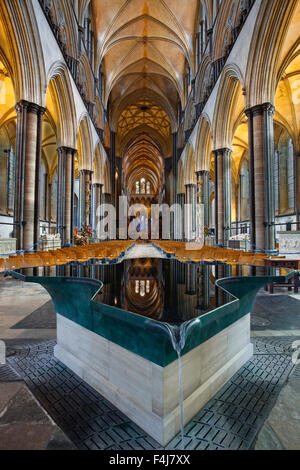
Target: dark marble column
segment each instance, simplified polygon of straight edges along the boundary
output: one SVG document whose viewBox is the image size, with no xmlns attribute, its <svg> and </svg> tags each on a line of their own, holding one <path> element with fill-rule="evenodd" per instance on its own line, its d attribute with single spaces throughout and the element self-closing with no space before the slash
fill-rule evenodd
<svg viewBox="0 0 300 470">
<path fill-rule="evenodd" d="M 92 171 L 88 170 L 80 170 L 79 174 L 80 178 L 80 190 L 79 213 L 79 222 L 80 228 L 86 225 L 90 225 L 91 195 L 91 183 Z"/>
<path fill-rule="evenodd" d="M 101 184 L 96 183 L 92 185 L 92 209 L 91 213 L 92 223 L 92 228 L 94 235 L 96 238 L 100 238 L 100 208 L 102 196 L 102 189 L 103 185 Z"/>
<path fill-rule="evenodd" d="M 197 180 L 197 204 L 199 204 L 203 205 L 204 215 L 204 226 L 209 227 L 210 214 L 209 213 L 209 171 L 201 170 L 203 171 L 200 171 L 196 172 Z"/>
<path fill-rule="evenodd" d="M 186 204 L 190 207 L 186 207 L 185 214 L 185 223 L 186 233 L 184 234 L 186 241 L 190 241 L 194 240 L 195 236 L 196 228 L 196 184 L 185 184 L 186 194 Z"/>
<path fill-rule="evenodd" d="M 112 202 L 116 208 L 117 206 L 117 194 L 116 187 L 117 189 L 116 180 L 116 168 L 117 170 L 116 161 L 116 133 L 111 131 L 110 136 L 110 166 L 111 182 L 111 186 Z"/>
<path fill-rule="evenodd" d="M 178 240 L 183 240 L 185 235 L 184 232 L 184 214 L 185 194 L 183 193 L 178 193 L 177 196 L 177 204 L 180 206 L 181 210 L 176 213 L 176 222 L 175 226 L 176 238 Z"/>
<path fill-rule="evenodd" d="M 17 240 L 17 249 L 27 249 L 32 247 L 39 240 L 39 179 L 42 139 L 42 122 L 45 109 L 36 104 L 23 100 L 16 104 L 17 120 L 16 143 L 16 160 L 15 183 L 14 222 L 14 235 Z"/>
<path fill-rule="evenodd" d="M 216 150 L 213 152 L 215 161 L 215 214 L 216 236 L 216 243 L 221 244 L 225 244 L 231 235 L 231 158 L 232 150 L 226 148 Z"/>
<path fill-rule="evenodd" d="M 57 194 L 57 232 L 61 234 L 62 246 L 68 243 L 72 244 L 73 240 L 74 222 L 74 216 L 73 212 L 74 208 L 74 165 L 76 150 L 66 147 L 61 147 L 57 149 L 58 157 L 58 171 Z"/>
<path fill-rule="evenodd" d="M 177 148 L 177 133 L 173 133 L 172 136 L 172 190 L 171 205 L 176 204 L 177 202 Z M 171 237 L 174 241 L 176 238 L 176 219 L 175 221 L 176 215 L 172 213 L 171 214 Z"/>
<path fill-rule="evenodd" d="M 42 150 L 42 145 L 43 123 L 43 117 L 45 113 L 46 109 L 38 106 L 37 113 L 37 128 L 36 151 L 36 170 L 35 193 L 35 199 L 34 222 L 34 244 L 36 244 L 40 238 L 40 182 L 41 184 L 40 178 Z"/>
<path fill-rule="evenodd" d="M 299 232 L 300 228 L 300 153 L 295 154 L 295 204 L 296 218 L 297 224 L 296 228 Z"/>
<path fill-rule="evenodd" d="M 274 141 L 273 118 L 275 110 L 274 106 L 268 102 L 263 104 L 255 106 L 246 110 L 246 114 L 248 118 L 249 150 L 250 193 L 250 212 L 252 232 L 252 242 L 258 249 L 275 250 L 275 199 L 274 176 Z"/>
</svg>

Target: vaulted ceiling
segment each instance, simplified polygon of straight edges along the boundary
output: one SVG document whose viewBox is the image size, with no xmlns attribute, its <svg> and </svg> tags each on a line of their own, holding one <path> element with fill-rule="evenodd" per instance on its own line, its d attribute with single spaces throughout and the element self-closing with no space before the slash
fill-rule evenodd
<svg viewBox="0 0 300 470">
<path fill-rule="evenodd" d="M 105 104 L 110 103 L 111 115 L 118 114 L 115 118 L 117 122 L 122 111 L 140 100 L 149 100 L 153 103 L 162 107 L 172 121 L 178 112 L 178 103 L 184 99 L 184 81 L 185 69 L 187 62 L 193 72 L 193 40 L 197 14 L 198 0 L 92 0 L 98 43 L 98 65 L 103 64 L 104 72 L 106 78 L 105 89 Z"/>
</svg>

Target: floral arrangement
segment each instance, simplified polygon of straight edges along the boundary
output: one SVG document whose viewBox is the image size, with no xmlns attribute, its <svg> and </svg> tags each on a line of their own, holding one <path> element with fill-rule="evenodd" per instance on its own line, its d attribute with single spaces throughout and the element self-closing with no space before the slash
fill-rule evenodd
<svg viewBox="0 0 300 470">
<path fill-rule="evenodd" d="M 209 227 L 205 226 L 204 229 L 204 237 L 208 237 L 210 235 L 210 231 Z"/>
<path fill-rule="evenodd" d="M 85 246 L 89 244 L 89 239 L 92 237 L 93 233 L 91 228 L 89 225 L 85 225 L 81 230 L 80 233 L 77 228 L 74 231 L 74 242 L 76 246 Z"/>
</svg>

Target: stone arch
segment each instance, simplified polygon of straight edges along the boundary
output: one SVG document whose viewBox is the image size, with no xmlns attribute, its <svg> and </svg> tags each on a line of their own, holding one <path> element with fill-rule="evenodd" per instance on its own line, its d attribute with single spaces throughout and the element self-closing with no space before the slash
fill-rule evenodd
<svg viewBox="0 0 300 470">
<path fill-rule="evenodd" d="M 195 161 L 196 171 L 206 170 L 209 171 L 212 154 L 212 140 L 211 125 L 207 116 L 203 114 L 200 118 L 197 136 L 196 140 L 195 153 L 196 156 Z"/>
<path fill-rule="evenodd" d="M 184 163 L 184 184 L 196 184 L 196 177 L 195 156 L 193 148 L 193 147 L 188 142 L 187 146 L 185 158 Z"/>
<path fill-rule="evenodd" d="M 184 182 L 184 171 L 183 167 L 182 160 L 179 160 L 178 165 L 178 170 L 177 187 L 177 193 L 180 194 L 185 193 Z"/>
<path fill-rule="evenodd" d="M 33 6 L 31 0 L 24 2 L 13 0 L 12 2 L 0 2 L 0 31 L 1 46 L 12 67 L 12 74 L 14 77 L 14 84 L 16 99 L 16 103 L 22 99 L 42 106 L 46 81 L 46 74 L 39 31 Z"/>
<path fill-rule="evenodd" d="M 110 171 L 109 162 L 107 158 L 104 165 L 104 180 L 103 193 L 111 194 L 111 186 L 110 175 Z"/>
<path fill-rule="evenodd" d="M 79 169 L 92 170 L 93 168 L 93 141 L 91 127 L 89 118 L 86 114 L 81 117 L 78 132 L 78 148 L 77 146 L 78 154 L 78 161 Z"/>
<path fill-rule="evenodd" d="M 88 59 L 86 55 L 87 54 L 82 54 L 79 60 L 78 66 L 79 68 L 79 86 L 87 101 L 89 102 L 93 102 L 94 100 L 94 82 L 93 77 L 91 71 L 91 67 Z"/>
<path fill-rule="evenodd" d="M 57 131 L 57 141 L 58 147 L 63 146 L 74 148 L 76 148 L 76 113 L 73 92 L 67 68 L 64 63 L 58 62 L 52 66 L 49 72 L 48 87 L 48 91 L 50 92 L 54 105 L 54 109 L 56 116 L 52 116 L 55 122 Z"/>
<path fill-rule="evenodd" d="M 93 164 L 93 182 L 95 183 L 104 184 L 104 168 L 105 164 L 104 161 L 104 157 L 102 147 L 100 143 L 98 143 L 95 150 L 95 154 Z"/>
<path fill-rule="evenodd" d="M 292 0 L 288 2 L 262 2 L 257 18 L 254 31 L 253 38 L 251 43 L 246 75 L 246 86 L 249 91 L 247 105 L 249 107 L 269 102 L 273 104 L 276 92 L 278 81 L 278 72 L 281 56 L 286 54 L 290 48 L 290 43 L 294 44 L 299 35 L 298 33 L 300 25 L 299 12 L 299 0 Z M 293 21 L 299 26 L 289 27 Z"/>
<path fill-rule="evenodd" d="M 224 68 L 222 75 L 214 110 L 213 125 L 214 149 L 227 148 L 231 148 L 232 142 L 234 125 L 238 117 L 245 107 L 244 93 L 242 85 L 241 76 L 238 72 L 238 67 L 231 64 L 229 66 Z"/>
</svg>

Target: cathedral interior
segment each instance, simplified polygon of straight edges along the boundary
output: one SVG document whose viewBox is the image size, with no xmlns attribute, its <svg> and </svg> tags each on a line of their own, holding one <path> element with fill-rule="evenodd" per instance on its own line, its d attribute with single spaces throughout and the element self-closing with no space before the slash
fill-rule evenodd
<svg viewBox="0 0 300 470">
<path fill-rule="evenodd" d="M 0 363 L 0 450 L 83 449 L 113 450 L 198 449 L 299 450 L 300 300 L 298 289 L 300 262 L 300 0 L 0 0 Z M 242 299 L 234 322 L 213 323 L 207 335 L 182 345 L 185 421 L 179 405 L 171 405 L 165 390 L 166 404 L 157 406 L 154 395 L 148 418 L 139 419 L 129 407 L 116 405 L 103 384 L 96 386 L 68 344 L 72 321 L 52 292 L 54 288 L 31 279 L 75 279 L 101 283 L 101 290 L 92 297 L 108 309 L 133 313 L 138 323 L 145 319 L 156 324 L 188 331 L 187 324 L 228 306 L 239 294 L 221 287 L 223 279 L 255 281 L 269 275 L 265 284 L 261 283 L 251 309 L 242 313 Z M 148 352 L 145 336 L 145 352 L 104 330 L 91 332 L 109 342 L 111 364 L 117 347 L 131 352 L 125 364 L 137 385 L 127 393 L 136 397 L 136 415 L 146 413 L 144 405 L 138 401 L 143 389 L 139 381 L 150 363 L 168 371 L 178 358 L 166 352 L 166 362 Z M 151 240 L 151 205 L 177 207 L 170 216 L 170 236 L 166 239 L 162 233 L 163 215 L 159 218 L 158 239 Z M 205 395 L 202 369 L 197 386 L 187 384 L 196 373 L 193 352 L 198 350 L 215 384 L 210 395 Z M 160 407 L 170 409 L 176 432 L 164 429 L 162 438 L 154 424 L 142 425 Z M 125 216 L 126 236 L 120 220 L 122 196 L 127 210 L 144 205 L 147 210 L 134 221 L 135 240 L 126 234 L 134 213 Z M 105 232 L 99 207 L 114 207 L 117 227 Z M 218 361 L 225 350 L 220 338 L 226 330 L 226 348 L 246 338 L 239 352 L 227 356 L 227 364 Z M 99 347 L 82 331 L 74 331 L 73 343 L 87 341 L 85 350 Z M 66 284 L 64 301 L 75 308 L 76 286 L 70 295 Z M 90 302 L 91 292 L 87 298 L 79 285 L 78 297 Z M 192 392 L 200 395 L 190 412 Z M 91 328 L 77 318 L 83 330 Z M 208 347 L 214 341 L 215 357 Z M 193 245 L 203 239 L 203 248 Z M 135 342 L 142 341 L 140 331 Z"/>
</svg>

